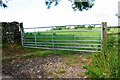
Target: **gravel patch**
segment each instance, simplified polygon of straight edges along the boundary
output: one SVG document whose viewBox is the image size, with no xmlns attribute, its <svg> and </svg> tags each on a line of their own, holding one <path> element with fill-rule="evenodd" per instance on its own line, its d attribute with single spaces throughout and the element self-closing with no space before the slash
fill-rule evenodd
<svg viewBox="0 0 120 80">
<path fill-rule="evenodd" d="M 63 63 L 62 61 L 61 63 L 62 59 L 60 56 L 48 56 L 50 57 L 40 58 L 31 59 L 23 60 L 12 60 L 12 61 L 8 63 L 8 62 L 3 63 L 2 66 L 2 72 L 3 76 L 1 77 L 6 78 L 82 78 L 87 76 L 83 75 L 84 71 L 85 73 L 85 69 L 82 68 L 83 63 L 78 63 L 74 66 L 68 66 L 68 65 Z"/>
</svg>

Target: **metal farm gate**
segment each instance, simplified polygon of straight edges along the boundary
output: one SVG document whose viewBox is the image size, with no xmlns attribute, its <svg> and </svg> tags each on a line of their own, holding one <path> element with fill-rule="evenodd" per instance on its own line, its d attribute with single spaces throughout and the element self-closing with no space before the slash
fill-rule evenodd
<svg viewBox="0 0 120 80">
<path fill-rule="evenodd" d="M 36 48 L 48 49 L 63 50 L 79 51 L 88 52 L 96 52 L 96 51 L 100 52 L 102 49 L 102 28 L 101 24 L 86 24 L 82 25 L 75 25 L 59 26 L 42 27 L 26 28 L 21 28 L 21 35 L 22 45 L 23 47 Z"/>
</svg>

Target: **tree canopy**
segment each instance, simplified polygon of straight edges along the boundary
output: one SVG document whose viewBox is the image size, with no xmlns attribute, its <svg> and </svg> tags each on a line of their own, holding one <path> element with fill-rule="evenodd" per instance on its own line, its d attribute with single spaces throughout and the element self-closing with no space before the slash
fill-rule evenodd
<svg viewBox="0 0 120 80">
<path fill-rule="evenodd" d="M 0 7 L 5 7 L 3 8 L 9 7 L 5 4 L 9 1 L 5 0 L 4 1 L 6 2 L 3 2 L 3 0 L 0 0 Z"/>
<path fill-rule="evenodd" d="M 71 2 L 71 5 L 72 9 L 76 11 L 76 10 L 83 11 L 83 10 L 87 10 L 93 7 L 94 5 L 95 0 L 67 0 Z M 50 9 L 52 4 L 54 4 L 56 6 L 59 4 L 61 0 L 45 0 L 45 5 L 46 5 L 48 9 Z M 7 4 L 10 0 L 0 0 L 0 7 L 4 7 L 4 8 L 8 7 Z"/>
</svg>

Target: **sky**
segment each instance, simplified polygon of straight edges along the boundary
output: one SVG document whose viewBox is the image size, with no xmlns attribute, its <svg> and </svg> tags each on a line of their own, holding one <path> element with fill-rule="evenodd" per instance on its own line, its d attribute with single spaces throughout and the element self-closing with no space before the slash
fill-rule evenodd
<svg viewBox="0 0 120 80">
<path fill-rule="evenodd" d="M 108 24 L 108 26 L 117 26 L 118 24 L 118 17 L 114 15 L 118 13 L 118 3 L 120 0 L 95 0 L 95 5 L 90 9 L 86 11 L 87 10 L 81 11 L 74 11 L 71 7 L 70 1 L 69 3 L 68 0 L 61 0 L 59 4 L 60 5 L 54 6 L 56 7 L 52 6 L 52 8 L 48 9 L 44 2 L 44 0 L 10 0 L 8 4 L 8 8 L 4 9 L 5 8 L 0 8 L 0 22 L 13 22 L 11 21 L 23 22 L 23 24 L 25 28 L 32 27 L 52 26 L 69 25 L 73 25 L 90 24 L 101 24 L 103 22 L 107 22 Z"/>
</svg>

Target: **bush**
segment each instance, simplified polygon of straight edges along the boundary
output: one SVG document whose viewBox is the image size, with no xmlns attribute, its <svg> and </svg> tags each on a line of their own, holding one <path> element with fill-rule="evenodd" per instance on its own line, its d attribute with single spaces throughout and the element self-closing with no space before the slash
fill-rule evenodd
<svg viewBox="0 0 120 80">
<path fill-rule="evenodd" d="M 53 28 L 53 30 L 59 30 L 66 29 L 66 27 L 57 26 L 56 28 Z"/>
<path fill-rule="evenodd" d="M 56 33 L 53 33 L 53 35 L 56 35 Z"/>
<path fill-rule="evenodd" d="M 79 26 L 76 26 L 75 29 L 81 28 L 85 28 L 85 26 L 83 25 Z"/>
<path fill-rule="evenodd" d="M 88 26 L 88 29 L 90 29 L 94 28 L 94 26 Z"/>
<path fill-rule="evenodd" d="M 62 30 L 62 27 L 59 27 L 58 30 Z"/>
<path fill-rule="evenodd" d="M 75 27 L 75 29 L 78 29 L 78 27 Z"/>
<path fill-rule="evenodd" d="M 107 28 L 107 31 L 110 31 L 110 28 Z"/>
<path fill-rule="evenodd" d="M 38 32 L 36 33 L 39 35 L 42 33 Z"/>
</svg>

